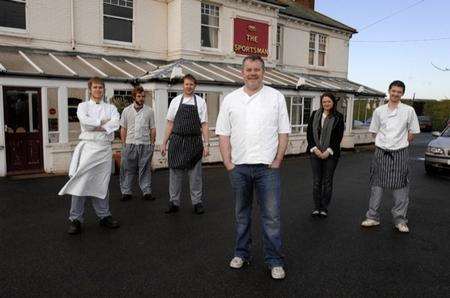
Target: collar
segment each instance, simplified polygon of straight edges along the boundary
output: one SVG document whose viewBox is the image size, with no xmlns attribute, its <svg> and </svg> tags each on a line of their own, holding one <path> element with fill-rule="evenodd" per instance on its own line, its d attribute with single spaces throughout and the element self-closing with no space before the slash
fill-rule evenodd
<svg viewBox="0 0 450 298">
<path fill-rule="evenodd" d="M 104 102 L 103 101 L 102 99 L 99 103 L 97 103 L 91 98 L 90 97 L 89 103 L 93 105 L 100 105 Z"/>
</svg>

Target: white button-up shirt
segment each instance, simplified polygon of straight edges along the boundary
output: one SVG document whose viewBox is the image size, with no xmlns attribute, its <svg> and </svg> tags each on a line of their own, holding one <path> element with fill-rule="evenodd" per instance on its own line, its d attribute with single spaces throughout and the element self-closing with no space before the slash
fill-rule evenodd
<svg viewBox="0 0 450 298">
<path fill-rule="evenodd" d="M 231 150 L 231 156 L 233 164 L 271 164 L 276 156 L 278 145 L 278 134 L 290 133 L 291 129 L 286 106 L 285 97 L 278 91 L 270 87 L 264 86 L 261 90 L 252 96 L 247 95 L 244 91 L 243 87 L 234 91 L 225 97 L 221 106 L 216 125 L 216 135 L 230 136 Z"/>
<path fill-rule="evenodd" d="M 389 110 L 387 103 L 379 107 L 374 111 L 369 131 L 376 134 L 375 143 L 376 146 L 386 150 L 398 150 L 409 146 L 408 137 L 408 133 L 416 134 L 420 133 L 420 128 L 415 110 L 410 106 L 401 103 L 400 102 L 395 110 Z"/>
<path fill-rule="evenodd" d="M 120 115 L 114 105 L 103 102 L 97 103 L 91 99 L 90 101 L 79 103 L 77 110 L 77 116 L 79 120 L 81 129 L 81 133 L 79 137 L 80 140 L 101 141 L 108 141 L 110 142 L 114 140 L 114 131 L 119 130 L 119 123 Z M 105 119 L 109 119 L 111 120 L 102 126 L 106 131 L 95 131 L 95 129 L 101 125 L 101 121 Z"/>
<path fill-rule="evenodd" d="M 146 144 L 146 145 L 151 143 L 150 135 L 151 129 L 155 128 L 155 124 L 154 115 L 153 109 L 145 105 L 141 109 L 137 111 L 134 106 L 134 104 L 131 104 L 123 110 L 120 121 L 120 125 L 127 130 L 126 140 L 126 144 Z"/>
<path fill-rule="evenodd" d="M 174 120 L 179 108 L 181 99 L 183 96 L 183 94 L 181 94 L 172 99 L 172 100 L 169 106 L 167 116 L 167 120 L 171 121 L 175 121 Z M 202 97 L 198 96 L 196 96 L 197 104 L 197 108 L 201 124 L 202 123 L 208 122 L 207 106 L 206 102 Z M 193 97 L 186 97 L 184 98 L 183 99 L 183 104 L 191 105 L 195 105 L 195 102 Z"/>
</svg>

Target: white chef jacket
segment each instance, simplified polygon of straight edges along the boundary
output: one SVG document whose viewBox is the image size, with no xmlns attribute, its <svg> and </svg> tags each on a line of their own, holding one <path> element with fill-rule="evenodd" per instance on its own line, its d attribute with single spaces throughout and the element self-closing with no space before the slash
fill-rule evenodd
<svg viewBox="0 0 450 298">
<path fill-rule="evenodd" d="M 376 146 L 386 150 L 398 150 L 409 146 L 408 137 L 408 132 L 415 134 L 420 133 L 420 128 L 415 110 L 410 106 L 400 103 L 399 103 L 396 109 L 390 111 L 387 104 L 380 106 L 374 111 L 369 131 L 376 134 L 375 143 Z"/>
<path fill-rule="evenodd" d="M 79 120 L 81 129 L 81 133 L 79 137 L 80 140 L 97 141 L 107 141 L 112 142 L 114 139 L 114 131 L 119 129 L 119 125 L 120 115 L 114 105 L 106 103 L 102 101 L 97 104 L 96 102 L 91 99 L 90 101 L 79 103 L 77 111 L 77 116 Z M 106 131 L 95 131 L 96 127 L 100 126 L 102 119 L 109 119 L 111 120 L 102 126 Z"/>
<path fill-rule="evenodd" d="M 291 128 L 284 95 L 273 88 L 264 85 L 261 90 L 252 96 L 247 95 L 244 91 L 243 87 L 236 90 L 229 94 L 225 97 L 221 106 L 216 125 L 216 135 L 230 136 L 232 164 L 271 164 L 276 156 L 278 145 L 278 134 L 291 133 Z"/>
</svg>

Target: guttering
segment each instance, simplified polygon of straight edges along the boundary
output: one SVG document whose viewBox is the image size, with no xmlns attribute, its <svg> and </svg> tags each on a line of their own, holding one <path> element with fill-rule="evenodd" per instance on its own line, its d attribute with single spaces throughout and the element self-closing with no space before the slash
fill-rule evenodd
<svg viewBox="0 0 450 298">
<path fill-rule="evenodd" d="M 71 44 L 72 50 L 75 50 L 75 39 L 74 22 L 74 0 L 70 0 L 70 13 L 71 31 Z"/>
<path fill-rule="evenodd" d="M 254 1 L 250 1 L 252 2 L 267 6 L 274 7 L 272 8 L 282 9 L 288 7 L 288 5 L 279 4 L 271 3 L 266 2 L 261 0 L 252 0 Z"/>
</svg>

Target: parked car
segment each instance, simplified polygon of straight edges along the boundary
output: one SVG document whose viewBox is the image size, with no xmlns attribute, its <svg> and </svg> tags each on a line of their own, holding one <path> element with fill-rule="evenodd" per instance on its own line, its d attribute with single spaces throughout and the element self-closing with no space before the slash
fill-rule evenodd
<svg viewBox="0 0 450 298">
<path fill-rule="evenodd" d="M 430 117 L 428 116 L 418 116 L 419 125 L 421 130 L 421 131 L 425 132 L 425 131 L 429 132 L 432 131 L 432 122 Z"/>
<path fill-rule="evenodd" d="M 448 125 L 441 133 L 437 132 L 432 133 L 436 138 L 429 143 L 425 153 L 425 169 L 428 174 L 432 174 L 438 169 L 450 169 L 450 125 Z"/>
</svg>

